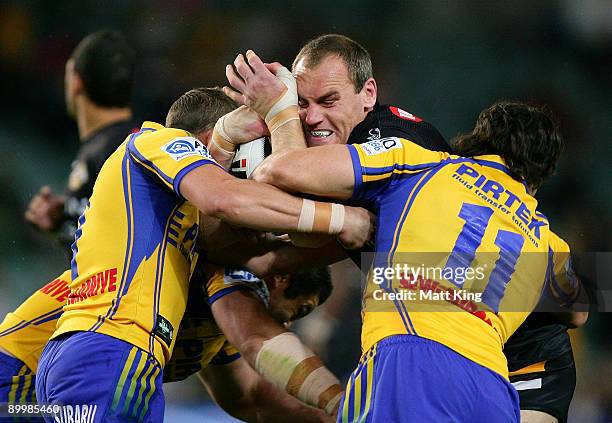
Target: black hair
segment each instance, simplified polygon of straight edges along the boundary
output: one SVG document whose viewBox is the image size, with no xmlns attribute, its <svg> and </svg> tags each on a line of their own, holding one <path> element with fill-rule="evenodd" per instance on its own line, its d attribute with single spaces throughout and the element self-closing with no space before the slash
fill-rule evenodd
<svg viewBox="0 0 612 423">
<path fill-rule="evenodd" d="M 292 299 L 302 295 L 310 295 L 317 294 L 319 298 L 319 305 L 323 304 L 331 294 L 333 289 L 329 267 L 317 267 L 310 269 L 291 273 L 288 287 L 284 290 L 284 296 L 289 299 Z"/>
<path fill-rule="evenodd" d="M 501 156 L 508 167 L 512 177 L 520 181 L 524 181 L 531 189 L 536 189 L 554 173 L 562 148 L 562 140 L 558 124 L 548 109 L 544 107 L 518 102 L 511 102 L 505 101 L 494 104 L 481 112 L 471 133 L 460 135 L 453 140 L 453 149 L 456 154 L 466 157 L 492 154 Z"/>
<path fill-rule="evenodd" d="M 198 88 L 190 90 L 181 96 L 172 104 L 167 115 L 166 122 L 166 127 L 170 127 L 185 130 L 194 134 L 213 128 L 217 120 L 222 116 L 239 107 L 230 97 L 226 96 L 220 88 L 215 87 L 213 88 Z"/>
<path fill-rule="evenodd" d="M 92 102 L 103 107 L 125 107 L 130 104 L 134 77 L 135 54 L 122 34 L 116 31 L 103 30 L 93 33 L 84 38 L 73 51 L 71 58 L 74 62 L 74 69 L 83 82 L 85 91 Z"/>
</svg>

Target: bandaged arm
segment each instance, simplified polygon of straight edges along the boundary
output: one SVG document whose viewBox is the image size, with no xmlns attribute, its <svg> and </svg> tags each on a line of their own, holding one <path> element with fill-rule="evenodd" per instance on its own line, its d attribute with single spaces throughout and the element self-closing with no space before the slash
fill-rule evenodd
<svg viewBox="0 0 612 423">
<path fill-rule="evenodd" d="M 327 369 L 316 355 L 302 344 L 300 340 L 271 317 L 263 304 L 248 291 L 240 290 L 230 293 L 215 301 L 211 308 L 216 321 L 232 345 L 236 347 L 249 364 L 273 384 L 309 405 L 325 410 L 329 414 L 333 414 L 337 409 L 343 390 L 337 378 Z"/>
</svg>

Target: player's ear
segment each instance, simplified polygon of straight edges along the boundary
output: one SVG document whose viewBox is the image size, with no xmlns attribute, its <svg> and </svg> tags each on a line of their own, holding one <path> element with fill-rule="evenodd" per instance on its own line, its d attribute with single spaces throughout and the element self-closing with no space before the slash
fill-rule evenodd
<svg viewBox="0 0 612 423">
<path fill-rule="evenodd" d="M 274 290 L 279 289 L 283 290 L 287 288 L 289 284 L 289 277 L 286 275 L 275 275 L 270 278 L 267 278 L 266 281 L 270 290 Z"/>
<path fill-rule="evenodd" d="M 200 141 L 208 148 L 209 148 L 209 144 L 211 139 L 213 130 L 212 129 L 208 129 L 194 134 L 196 138 Z"/>
<path fill-rule="evenodd" d="M 73 71 L 72 73 L 72 77 L 71 88 L 74 96 L 75 95 L 82 94 L 86 93 L 83 80 L 81 76 L 75 71 Z"/>
<path fill-rule="evenodd" d="M 374 106 L 376 102 L 377 98 L 377 87 L 376 82 L 373 78 L 369 78 L 365 83 L 360 93 L 363 101 L 364 107 L 366 111 L 370 111 Z"/>
</svg>

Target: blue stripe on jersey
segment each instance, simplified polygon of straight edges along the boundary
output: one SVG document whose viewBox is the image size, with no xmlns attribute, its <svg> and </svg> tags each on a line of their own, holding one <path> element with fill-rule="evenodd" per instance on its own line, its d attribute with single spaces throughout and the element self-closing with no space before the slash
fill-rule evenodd
<svg viewBox="0 0 612 423">
<path fill-rule="evenodd" d="M 168 236 L 171 222 L 176 212 L 183 202 L 182 201 L 178 204 L 176 204 L 174 208 L 168 215 L 163 235 L 163 239 L 161 241 L 160 250 L 158 253 L 156 267 L 156 273 L 154 295 L 153 315 L 152 317 L 153 325 L 150 332 L 149 339 L 150 354 L 154 355 L 154 345 L 153 341 L 154 337 L 153 332 L 157 325 L 157 318 L 159 310 L 159 300 L 161 292 L 161 287 L 162 283 L 166 251 Z"/>
<path fill-rule="evenodd" d="M 2 337 L 19 330 L 24 328 L 32 324 L 37 325 L 49 320 L 49 316 L 58 316 L 55 318 L 59 318 L 63 309 L 63 307 L 59 307 L 59 308 L 43 314 L 32 319 L 28 321 L 23 320 L 19 323 L 0 332 L 0 337 Z"/>
<path fill-rule="evenodd" d="M 436 173 L 443 168 L 443 166 L 439 166 L 425 173 L 420 175 L 418 183 L 413 188 L 405 206 L 401 216 L 395 228 L 392 244 L 388 254 L 387 263 L 387 267 L 392 267 L 392 261 L 396 251 L 399 244 L 400 233 L 412 205 L 419 192 Z M 407 321 L 413 334 L 416 334 L 416 331 L 408 313 L 402 301 L 399 301 L 401 307 L 396 306 L 400 315 L 405 315 Z"/>
<path fill-rule="evenodd" d="M 85 222 L 85 212 L 78 218 L 78 228 L 75 233 L 75 239 L 71 246 L 72 255 L 71 264 L 71 277 L 74 281 L 78 276 L 78 267 L 76 259 L 76 256 L 78 252 L 77 242 L 82 234 L 82 227 Z M 89 202 L 88 205 L 89 207 Z"/>
<path fill-rule="evenodd" d="M 131 213 L 131 192 L 129 176 L 130 174 L 129 170 L 130 164 L 129 155 L 126 151 L 122 160 L 122 180 L 124 200 L 126 209 L 127 219 L 127 225 L 126 229 L 127 235 L 127 240 L 123 267 L 120 285 L 117 291 L 117 295 L 113 300 L 111 305 L 104 316 L 98 315 L 98 321 L 88 331 L 95 331 L 103 324 L 105 319 L 111 314 L 122 291 L 122 287 L 126 279 L 126 274 L 131 256 L 132 241 L 132 223 L 133 217 Z M 131 141 L 137 134 L 133 134 L 130 138 Z"/>
<path fill-rule="evenodd" d="M 402 212 L 410 200 L 413 192 L 420 182 L 428 173 L 424 172 L 418 174 L 412 175 L 390 189 L 394 192 L 385 198 L 392 200 L 388 203 L 379 204 L 380 210 L 378 215 L 387 214 L 390 216 L 383 222 L 378 218 L 376 224 L 377 228 L 376 239 L 380 246 L 376 254 L 374 264 L 375 267 L 389 267 L 390 254 L 384 257 L 384 251 L 390 251 L 393 245 L 393 235 L 398 227 L 396 223 L 402 218 Z M 414 328 L 410 319 L 405 310 L 401 305 L 401 301 L 394 299 L 393 303 L 401 318 L 408 334 L 415 334 Z M 380 286 L 387 292 L 393 292 L 392 285 L 385 283 Z"/>
<path fill-rule="evenodd" d="M 152 184 L 150 175 L 139 166 L 129 165 L 127 169 L 130 182 L 126 188 L 130 190 L 129 196 L 131 201 L 128 217 L 133 219 L 131 252 L 126 276 L 122 286 L 118 291 L 118 297 L 112 311 L 108 317 L 112 318 L 119 308 L 122 297 L 126 295 L 137 270 L 144 260 L 150 258 L 158 247 L 164 245 L 163 241 L 167 231 L 167 220 L 172 216 L 172 212 L 180 200 L 173 194 L 162 188 L 157 184 Z M 133 163 L 126 154 L 128 164 Z M 159 250 L 157 254 L 163 254 Z"/>
<path fill-rule="evenodd" d="M 36 326 L 40 325 L 47 322 L 58 319 L 63 313 L 63 307 L 62 310 L 58 312 L 55 314 L 51 315 L 44 319 L 33 323 Z"/>
<path fill-rule="evenodd" d="M 172 178 L 164 173 L 164 172 L 143 156 L 135 148 L 129 148 L 133 143 L 128 144 L 128 151 L 134 163 L 141 165 L 145 169 L 150 172 L 155 174 L 163 179 L 168 185 L 172 186 L 173 182 Z M 149 169 L 142 165 L 150 167 Z"/>
<path fill-rule="evenodd" d="M 187 174 L 194 169 L 203 165 L 210 164 L 217 166 L 225 172 L 228 172 L 223 167 L 214 161 L 202 158 L 203 159 L 193 163 L 185 167 L 179 171 L 174 179 L 173 188 L 176 193 L 183 198 L 182 194 L 180 192 L 180 183 Z"/>
<path fill-rule="evenodd" d="M 441 164 L 445 164 L 445 160 L 440 162 L 437 162 L 420 164 L 416 165 L 401 164 L 395 164 L 391 166 L 372 168 L 374 167 L 363 167 L 361 172 L 365 175 L 382 175 L 386 173 L 390 173 L 394 171 L 419 171 L 426 170 L 432 167 L 437 166 Z"/>
<path fill-rule="evenodd" d="M 354 187 L 353 192 L 351 196 L 351 200 L 356 197 L 356 193 L 359 193 L 362 187 L 363 176 L 361 170 L 361 166 L 359 157 L 355 146 L 351 145 L 347 145 L 350 155 L 352 161 L 354 176 Z"/>
<path fill-rule="evenodd" d="M 239 290 L 251 290 L 251 288 L 249 288 L 243 285 L 236 285 L 229 287 L 221 290 L 217 292 L 212 296 L 208 298 L 207 299 L 208 305 L 210 306 L 216 301 L 226 295 Z"/>
<path fill-rule="evenodd" d="M 473 161 L 481 165 L 488 167 L 494 168 L 503 172 L 509 175 L 510 175 L 509 169 L 504 165 L 496 162 L 487 160 L 479 159 L 473 159 Z"/>
<path fill-rule="evenodd" d="M 389 256 L 383 253 L 390 252 L 393 246 L 393 236 L 397 227 L 397 223 L 402 218 L 402 213 L 408 202 L 413 191 L 418 184 L 427 173 L 426 171 L 418 174 L 412 175 L 401 182 L 389 188 L 390 192 L 384 197 L 385 201 L 381 202 L 377 205 L 379 210 L 378 216 L 384 215 L 388 217 L 383 221 L 377 217 L 376 225 L 377 229 L 376 233 L 377 249 L 381 254 L 377 254 L 374 265 L 386 268 Z"/>
<path fill-rule="evenodd" d="M 394 240 L 390 251 L 389 252 L 389 257 L 388 264 L 390 264 L 391 259 L 395 252 L 399 243 L 399 232 L 402 228 L 412 205 L 413 205 L 415 199 L 420 191 L 434 175 L 445 166 L 439 166 L 425 173 L 418 184 L 413 190 L 413 192 L 402 214 L 403 214 L 401 218 L 396 227 L 396 231 L 398 232 L 398 236 Z"/>
<path fill-rule="evenodd" d="M 554 268 L 554 262 L 549 275 L 550 279 L 551 287 L 553 291 L 559 298 L 563 305 L 570 305 L 573 303 L 574 297 L 567 295 L 559 285 L 556 278 Z"/>
</svg>

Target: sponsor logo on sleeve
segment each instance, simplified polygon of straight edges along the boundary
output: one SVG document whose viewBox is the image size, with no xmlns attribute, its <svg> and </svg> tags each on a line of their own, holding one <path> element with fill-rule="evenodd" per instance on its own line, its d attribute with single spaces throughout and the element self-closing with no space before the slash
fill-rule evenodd
<svg viewBox="0 0 612 423">
<path fill-rule="evenodd" d="M 157 315 L 156 324 L 153 333 L 163 340 L 169 347 L 173 339 L 174 329 L 171 323 L 165 318 L 159 314 Z"/>
<path fill-rule="evenodd" d="M 161 147 L 161 150 L 168 154 L 172 158 L 176 161 L 179 161 L 187 157 L 194 156 L 200 156 L 206 159 L 213 160 L 213 159 L 205 145 L 197 139 L 193 137 L 180 137 L 172 140 L 168 143 Z"/>
<path fill-rule="evenodd" d="M 409 120 L 418 123 L 423 121 L 423 119 L 412 114 L 404 110 L 394 106 L 390 106 L 390 109 L 392 113 L 402 119 L 407 120 Z"/>
<path fill-rule="evenodd" d="M 365 154 L 370 156 L 384 153 L 392 149 L 403 148 L 403 146 L 399 138 L 395 137 L 389 137 L 376 140 L 369 141 L 358 146 L 361 147 Z"/>
</svg>

